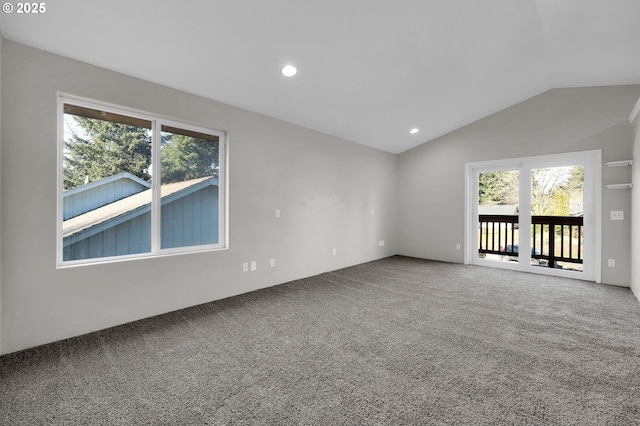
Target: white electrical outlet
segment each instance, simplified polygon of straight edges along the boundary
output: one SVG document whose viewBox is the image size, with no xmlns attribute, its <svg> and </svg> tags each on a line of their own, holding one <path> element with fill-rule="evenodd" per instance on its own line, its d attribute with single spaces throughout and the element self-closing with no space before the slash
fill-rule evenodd
<svg viewBox="0 0 640 426">
<path fill-rule="evenodd" d="M 278 218 L 280 217 L 280 211 L 281 210 L 277 209 L 275 211 L 275 217 Z"/>
<path fill-rule="evenodd" d="M 615 267 L 615 259 L 608 259 L 608 266 L 611 267 Z"/>
<path fill-rule="evenodd" d="M 334 247 L 332 251 L 333 256 L 336 256 L 337 255 L 337 251 Z"/>
<path fill-rule="evenodd" d="M 271 258 L 269 264 L 271 268 L 275 267 L 275 259 L 272 258 L 272 260 Z"/>
<path fill-rule="evenodd" d="M 245 263 L 242 264 L 242 271 L 244 272 L 248 272 L 249 270 L 249 264 L 245 262 Z"/>
<path fill-rule="evenodd" d="M 461 250 L 461 244 L 456 244 L 456 250 Z"/>
<path fill-rule="evenodd" d="M 374 215 L 375 213 L 374 209 L 371 209 L 371 215 Z"/>
<path fill-rule="evenodd" d="M 256 271 L 257 267 L 257 262 L 255 261 L 251 261 L 251 263 L 250 270 L 252 271 Z"/>
</svg>

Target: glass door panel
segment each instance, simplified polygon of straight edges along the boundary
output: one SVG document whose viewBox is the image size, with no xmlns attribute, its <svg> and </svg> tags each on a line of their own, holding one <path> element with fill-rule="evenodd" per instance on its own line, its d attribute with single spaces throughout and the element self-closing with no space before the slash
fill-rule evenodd
<svg viewBox="0 0 640 426">
<path fill-rule="evenodd" d="M 531 249 L 532 265 L 536 266 L 579 271 L 583 271 L 584 239 L 583 224 L 584 214 L 584 165 L 558 167 L 531 168 Z"/>
<path fill-rule="evenodd" d="M 520 174 L 519 170 L 498 170 L 478 173 L 478 258 L 492 261 L 518 263 L 519 235 L 519 184 Z"/>
</svg>

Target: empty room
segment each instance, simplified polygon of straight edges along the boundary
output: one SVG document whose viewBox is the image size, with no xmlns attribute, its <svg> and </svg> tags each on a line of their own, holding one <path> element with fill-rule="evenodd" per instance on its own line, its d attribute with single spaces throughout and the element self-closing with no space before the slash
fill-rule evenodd
<svg viewBox="0 0 640 426">
<path fill-rule="evenodd" d="M 397 0 L 107 1 L 60 0 L 34 3 L 4 2 L 0 21 L 0 425 L 640 425 L 640 2 L 636 0 Z"/>
</svg>

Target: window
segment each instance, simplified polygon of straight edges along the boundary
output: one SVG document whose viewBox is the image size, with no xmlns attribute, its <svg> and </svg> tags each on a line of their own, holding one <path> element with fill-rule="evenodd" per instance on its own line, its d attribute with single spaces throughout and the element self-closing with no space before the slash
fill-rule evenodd
<svg viewBox="0 0 640 426">
<path fill-rule="evenodd" d="M 59 243 L 58 265 L 67 265 L 125 258 L 145 257 L 152 255 L 223 248 L 225 243 L 224 172 L 225 133 L 76 100 L 60 98 L 60 119 L 59 214 L 58 225 Z"/>
</svg>

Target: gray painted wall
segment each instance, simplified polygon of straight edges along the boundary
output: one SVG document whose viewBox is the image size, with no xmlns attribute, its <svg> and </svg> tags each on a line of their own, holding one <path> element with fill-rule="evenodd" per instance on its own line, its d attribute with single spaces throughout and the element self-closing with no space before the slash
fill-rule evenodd
<svg viewBox="0 0 640 426">
<path fill-rule="evenodd" d="M 4 40 L 0 32 L 0 354 L 3 354 L 2 339 L 2 306 L 3 302 L 2 297 L 2 240 L 2 178 L 2 161 L 3 156 L 2 147 L 2 133 L 3 123 L 2 106 L 3 102 L 2 91 L 3 76 L 2 78 L 3 48 Z"/>
<path fill-rule="evenodd" d="M 638 114 L 633 121 L 632 126 L 634 135 L 633 152 L 634 163 L 632 169 L 632 181 L 633 185 L 632 194 L 632 212 L 631 216 L 632 228 L 631 238 L 632 252 L 631 289 L 640 301 L 640 114 Z M 640 103 L 640 98 L 637 102 Z"/>
<path fill-rule="evenodd" d="M 456 243 L 463 243 L 464 230 L 465 174 L 465 163 L 470 162 L 599 149 L 603 151 L 603 162 L 628 159 L 632 156 L 632 128 L 627 119 L 640 93 L 640 86 L 630 86 L 560 89 L 552 90 L 499 112 L 399 155 L 399 223 L 399 254 L 452 262 L 463 262 L 463 250 L 456 250 Z M 602 279 L 603 283 L 630 286 L 631 257 L 630 222 L 631 191 L 627 190 L 603 190 L 602 261 Z M 603 184 L 629 182 L 631 169 L 603 167 Z M 609 221 L 609 210 L 625 210 L 627 220 L 620 222 Z M 606 264 L 608 258 L 616 258 L 616 268 L 609 268 Z"/>
<path fill-rule="evenodd" d="M 396 254 L 397 156 L 358 145 L 294 125 L 11 42 L 5 40 L 2 55 L 4 91 L 2 95 L 3 113 L 2 247 L 2 353 L 6 353 L 202 303 Z M 61 269 L 56 269 L 56 183 L 57 91 L 127 107 L 210 128 L 227 131 L 229 144 L 229 250 L 216 251 Z M 258 271 L 242 273 L 242 262 L 258 261 Z M 275 258 L 276 268 L 268 268 L 269 258 Z M 274 210 L 281 209 L 281 218 L 275 218 Z"/>
</svg>

